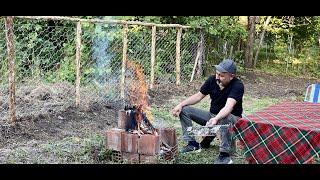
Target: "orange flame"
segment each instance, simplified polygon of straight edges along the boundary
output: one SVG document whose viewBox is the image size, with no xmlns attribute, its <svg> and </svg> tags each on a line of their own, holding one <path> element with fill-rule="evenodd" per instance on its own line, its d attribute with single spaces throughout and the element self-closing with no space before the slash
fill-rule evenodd
<svg viewBox="0 0 320 180">
<path fill-rule="evenodd" d="M 138 64 L 132 61 L 128 60 L 127 61 L 127 69 L 132 71 L 133 74 L 129 85 L 129 95 L 130 103 L 133 105 L 142 105 L 142 109 L 146 114 L 147 118 L 151 121 L 153 121 L 153 117 L 151 112 L 151 108 L 149 103 L 147 94 L 148 92 L 148 88 L 143 71 L 142 67 Z"/>
</svg>

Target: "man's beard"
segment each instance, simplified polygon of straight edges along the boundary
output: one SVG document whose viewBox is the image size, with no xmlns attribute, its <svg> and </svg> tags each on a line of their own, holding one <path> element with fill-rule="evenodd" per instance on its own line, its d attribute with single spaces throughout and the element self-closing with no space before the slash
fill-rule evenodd
<svg viewBox="0 0 320 180">
<path fill-rule="evenodd" d="M 225 86 L 223 84 L 220 79 L 216 79 L 216 82 L 217 84 L 220 88 L 220 90 L 224 89 Z"/>
</svg>

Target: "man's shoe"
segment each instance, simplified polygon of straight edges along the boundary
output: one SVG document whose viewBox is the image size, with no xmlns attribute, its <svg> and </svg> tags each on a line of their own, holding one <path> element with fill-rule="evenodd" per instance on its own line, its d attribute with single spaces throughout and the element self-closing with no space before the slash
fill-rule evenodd
<svg viewBox="0 0 320 180">
<path fill-rule="evenodd" d="M 215 161 L 214 164 L 233 164 L 233 162 L 230 156 L 222 156 L 220 153 L 218 157 Z"/>
<path fill-rule="evenodd" d="M 190 144 L 187 145 L 180 150 L 180 153 L 185 153 L 193 151 L 199 150 L 199 145 L 198 147 Z"/>
<path fill-rule="evenodd" d="M 210 147 L 210 143 L 214 140 L 215 136 L 207 136 L 205 137 L 204 137 L 202 141 L 200 143 L 200 147 L 203 149 L 208 149 Z"/>
</svg>

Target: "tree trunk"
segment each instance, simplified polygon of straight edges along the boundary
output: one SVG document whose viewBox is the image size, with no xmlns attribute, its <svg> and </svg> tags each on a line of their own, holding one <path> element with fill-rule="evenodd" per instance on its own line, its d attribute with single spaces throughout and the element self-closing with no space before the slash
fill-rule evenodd
<svg viewBox="0 0 320 180">
<path fill-rule="evenodd" d="M 223 46 L 223 53 L 224 59 L 227 58 L 227 42 L 226 40 Z"/>
<path fill-rule="evenodd" d="M 241 49 L 241 45 L 242 41 L 239 37 L 237 50 L 239 52 Z"/>
<path fill-rule="evenodd" d="M 248 35 L 246 48 L 245 55 L 245 67 L 248 68 L 253 68 L 253 45 L 255 32 L 255 28 L 256 16 L 249 16 L 248 19 Z"/>
<path fill-rule="evenodd" d="M 264 24 L 263 29 L 260 35 L 260 39 L 257 49 L 254 60 L 254 68 L 256 67 L 258 56 L 260 49 L 261 46 L 263 41 L 266 29 L 266 28 L 268 25 L 271 19 L 271 16 L 268 16 Z"/>
<path fill-rule="evenodd" d="M 228 57 L 232 59 L 233 51 L 233 45 L 231 45 Z"/>
</svg>

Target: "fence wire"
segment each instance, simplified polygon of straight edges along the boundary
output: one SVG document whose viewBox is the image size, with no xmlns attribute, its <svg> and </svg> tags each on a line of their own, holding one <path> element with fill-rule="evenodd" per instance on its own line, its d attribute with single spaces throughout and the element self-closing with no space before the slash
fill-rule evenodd
<svg viewBox="0 0 320 180">
<path fill-rule="evenodd" d="M 81 61 L 81 105 L 85 105 L 90 106 L 90 102 L 103 103 L 112 103 L 120 101 L 120 80 L 121 76 L 122 54 L 123 44 L 122 25 L 92 24 L 86 23 L 82 25 L 82 34 L 81 38 L 82 42 Z"/>
<path fill-rule="evenodd" d="M 29 20 L 14 19 L 13 24 L 15 60 L 16 97 L 16 108 L 18 118 L 27 116 L 31 114 L 44 114 L 52 112 L 55 109 L 62 109 L 73 104 L 74 98 L 74 90 L 73 86 L 75 77 L 74 73 L 75 45 L 74 39 L 75 35 L 75 29 L 72 23 L 57 21 Z"/>
<path fill-rule="evenodd" d="M 7 56 L 6 47 L 5 27 L 4 20 L 2 19 L 0 19 L 0 111 L 2 116 L 7 116 L 9 106 L 8 105 L 8 72 L 6 56 Z"/>
<path fill-rule="evenodd" d="M 76 23 L 71 21 L 45 20 L 35 20 L 14 18 L 13 27 L 14 37 L 16 80 L 16 92 L 17 116 L 26 116 L 33 113 L 45 113 L 75 105 L 75 92 L 76 70 L 75 62 L 76 54 Z M 121 96 L 121 89 L 124 31 L 124 25 L 86 22 L 81 22 L 81 43 L 80 74 L 81 78 L 80 85 L 80 107 L 91 108 L 98 105 L 107 106 L 111 105 L 117 110 L 122 108 L 127 104 L 135 104 L 144 103 L 150 106 L 146 94 L 151 82 L 151 53 L 152 35 L 151 27 L 136 25 L 128 25 L 126 58 L 127 62 L 124 75 L 124 97 Z M 157 28 L 156 35 L 154 85 L 165 85 L 176 82 L 176 52 L 177 28 Z M 196 32 L 189 30 L 183 30 L 180 45 L 181 83 L 188 82 L 191 76 L 200 36 Z M 7 118 L 8 106 L 8 92 L 7 88 L 8 80 L 8 74 L 4 20 L 1 19 L 0 29 L 1 87 L 1 117 Z M 32 107 L 32 112 L 28 111 Z"/>
</svg>

